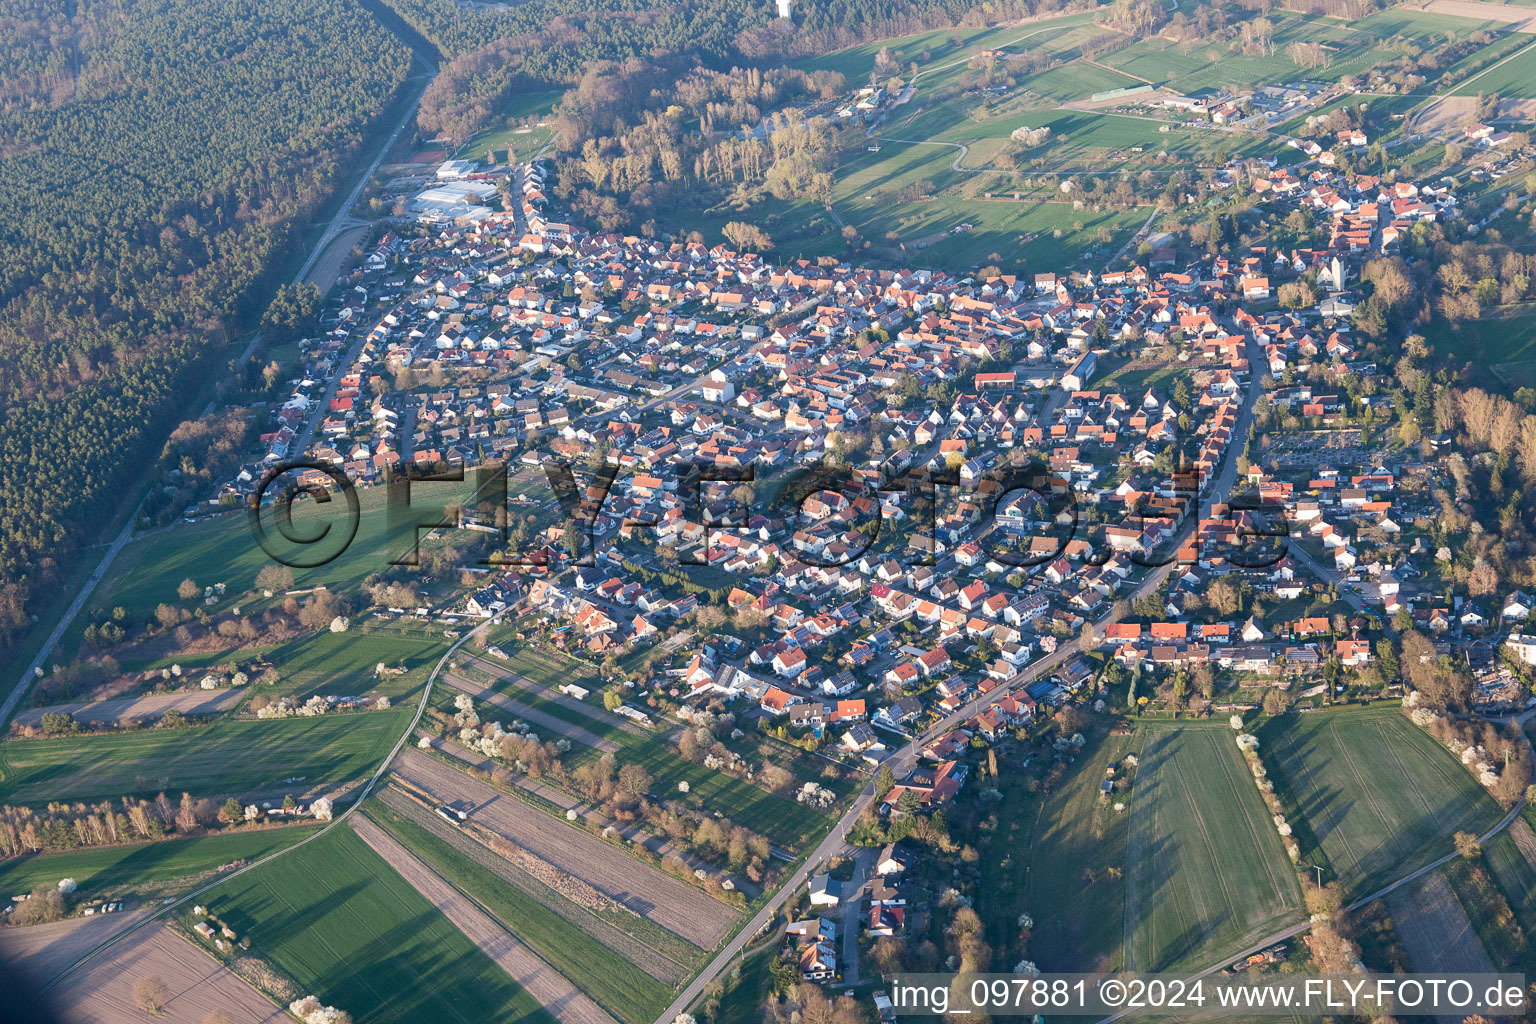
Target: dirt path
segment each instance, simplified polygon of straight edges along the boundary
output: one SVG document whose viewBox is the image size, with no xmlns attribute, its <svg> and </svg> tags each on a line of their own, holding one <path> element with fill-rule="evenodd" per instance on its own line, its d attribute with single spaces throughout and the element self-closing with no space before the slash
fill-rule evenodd
<svg viewBox="0 0 1536 1024">
<path fill-rule="evenodd" d="M 132 988 L 141 978 L 157 978 L 165 984 L 167 995 L 162 1011 L 152 1018 L 172 1024 L 202 1024 L 214 1011 L 220 1011 L 236 1024 L 273 1024 L 293 1019 L 266 997 L 196 946 L 164 925 L 147 928 L 114 948 L 111 955 L 98 958 L 76 981 L 54 994 L 60 1016 L 73 1024 L 134 1024 L 151 1018 L 136 1005 Z"/>
<path fill-rule="evenodd" d="M 406 748 L 393 765 L 400 778 L 440 801 L 469 810 L 473 821 L 498 834 L 703 949 L 711 948 L 726 934 L 736 917 L 733 911 L 705 893 L 654 868 L 570 824 L 533 809 L 526 804 L 419 751 Z"/>
<path fill-rule="evenodd" d="M 373 822 L 360 816 L 353 819 L 352 826 L 355 832 L 414 888 L 435 906 L 468 938 L 490 957 L 558 1019 L 569 1024 L 616 1024 L 612 1017 L 507 931 L 496 921 Z"/>
<path fill-rule="evenodd" d="M 472 696 L 477 700 L 485 702 L 536 725 L 606 753 L 618 753 L 620 747 L 614 742 L 548 713 L 499 693 L 489 686 L 450 672 L 443 677 L 447 684 Z"/>
<path fill-rule="evenodd" d="M 18 725 L 38 726 L 43 714 L 51 712 L 70 713 L 80 724 L 112 725 L 133 717 L 160 717 L 173 708 L 187 715 L 216 715 L 229 710 L 243 697 L 244 691 L 238 688 L 212 691 L 192 691 L 53 705 L 19 712 L 14 720 Z"/>
</svg>

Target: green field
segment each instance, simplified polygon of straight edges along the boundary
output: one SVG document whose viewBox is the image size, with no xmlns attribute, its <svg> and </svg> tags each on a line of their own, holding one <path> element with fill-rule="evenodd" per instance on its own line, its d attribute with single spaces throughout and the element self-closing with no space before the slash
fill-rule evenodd
<svg viewBox="0 0 1536 1024">
<path fill-rule="evenodd" d="M 1470 361 L 1491 365 L 1536 362 L 1536 315 L 1518 313 L 1514 315 L 1497 316 L 1465 322 L 1453 330 L 1441 319 L 1433 321 L 1426 336 L 1437 350 L 1460 361 Z"/>
<path fill-rule="evenodd" d="M 98 622 L 114 605 L 123 607 L 132 621 L 148 620 L 160 602 L 178 603 L 177 587 L 186 578 L 201 586 L 226 583 L 226 595 L 220 603 L 206 608 L 212 614 L 221 614 L 237 603 L 248 613 L 265 606 L 262 600 L 241 600 L 254 586 L 257 573 L 273 561 L 253 537 L 243 511 L 193 523 L 180 523 L 126 544 L 99 587 L 90 607 L 97 610 L 76 620 L 80 630 L 87 619 Z M 356 596 L 360 582 L 409 550 L 410 530 L 389 530 L 385 487 L 359 489 L 360 515 L 355 539 L 334 561 L 312 569 L 294 569 L 295 588 L 303 589 L 323 585 L 339 593 Z M 339 537 L 346 521 L 344 501 L 335 500 L 322 504 L 310 500 L 295 503 L 293 518 L 297 531 L 315 531 L 330 523 Z M 462 495 L 455 485 L 431 484 L 413 488 L 413 506 L 450 502 Z M 304 553 L 304 548 L 285 544 L 269 525 L 275 551 L 286 556 Z"/>
<path fill-rule="evenodd" d="M 1522 852 L 1512 832 L 1514 828 L 1530 827 L 1518 820 L 1513 826 L 1484 847 L 1484 856 L 1494 878 L 1527 933 L 1536 927 L 1536 869 Z"/>
<path fill-rule="evenodd" d="M 1014 53 L 1044 50 L 1057 52 L 1053 42 L 1075 29 L 1096 33 L 1101 31 L 1092 25 L 1092 11 L 1059 17 L 1025 26 L 1002 26 L 984 29 L 937 30 L 860 45 L 794 62 L 794 66 L 807 70 L 834 70 L 844 74 L 850 87 L 862 86 L 873 72 L 875 57 L 883 47 L 888 47 L 905 70 L 913 62 L 918 62 L 921 87 L 929 89 L 966 70 L 969 59 L 986 49 L 999 49 Z"/>
<path fill-rule="evenodd" d="M 1142 84 L 1137 77 L 1080 62 L 1071 62 L 1020 79 L 1019 88 L 1050 100 L 1063 101 L 1085 99 L 1093 94 Z"/>
<path fill-rule="evenodd" d="M 401 709 L 265 721 L 223 721 L 193 729 L 153 730 L 53 740 L 25 740 L 0 743 L 0 803 L 37 804 L 54 801 L 115 799 L 125 795 L 188 791 L 199 797 L 289 789 L 300 792 L 320 786 L 364 778 L 379 764 L 406 727 L 412 711 Z M 288 777 L 303 777 L 303 782 L 283 784 Z"/>
<path fill-rule="evenodd" d="M 505 927 L 527 943 L 554 968 L 610 1012 L 634 1024 L 647 1024 L 664 1010 L 671 997 L 671 989 L 538 902 L 523 891 L 417 823 L 402 816 L 375 800 L 368 803 L 368 814 L 449 882 L 472 897 Z"/>
<path fill-rule="evenodd" d="M 1015 930 L 1017 914 L 1027 910 L 1035 920 L 1034 935 L 1046 938 L 1031 943 L 1031 957 L 1043 971 L 1115 970 L 1124 966 L 1123 949 L 1125 926 L 1124 884 L 1112 875 L 1125 870 L 1127 814 L 1117 814 L 1098 797 L 1107 764 L 1118 762 L 1139 745 L 1135 737 L 1109 737 L 1072 768 L 1059 787 L 1045 799 L 1043 810 L 1021 800 L 1006 800 L 1002 810 L 1011 813 L 1006 829 L 1010 834 L 1021 832 L 1014 819 L 1022 815 L 1030 824 L 1039 816 L 1023 886 L 1027 898 L 994 910 L 989 902 L 986 914 L 1000 918 L 1003 931 Z M 1018 882 L 1019 870 L 1004 868 L 998 859 L 988 871 Z"/>
<path fill-rule="evenodd" d="M 359 1024 L 436 1021 L 446 1024 L 481 1024 L 486 1021 L 550 1024 L 554 1019 L 350 830 L 338 827 L 305 846 L 221 886 L 209 900 L 209 908 L 252 942 L 253 949 L 292 976 L 305 991 L 351 1013 Z"/>
<path fill-rule="evenodd" d="M 1536 46 L 1532 46 L 1496 67 L 1472 77 L 1451 93 L 1456 96 L 1471 96 L 1496 93 L 1507 98 L 1536 98 Z"/>
<path fill-rule="evenodd" d="M 197 875 L 236 860 L 254 860 L 298 841 L 314 831 L 314 825 L 257 829 L 129 845 L 51 853 L 0 861 L 0 894 L 18 894 L 69 876 L 78 882 L 80 897 L 90 897 L 102 892 Z"/>
<path fill-rule="evenodd" d="M 408 695 L 423 685 L 432 668 L 450 643 L 438 630 L 435 636 L 420 630 L 412 634 L 367 629 L 366 619 L 360 619 L 343 635 L 325 631 L 276 647 L 265 657 L 277 665 L 281 677 L 275 692 L 306 697 L 310 695 L 358 695 L 377 692 L 395 698 Z M 403 675 L 381 680 L 374 676 L 375 668 L 379 664 L 408 669 Z"/>
<path fill-rule="evenodd" d="M 1270 720 L 1257 733 L 1273 781 L 1291 797 L 1330 864 L 1334 876 L 1352 895 L 1363 895 L 1452 850 L 1451 837 L 1455 831 L 1483 832 L 1501 817 L 1497 804 L 1481 790 L 1469 772 L 1444 748 L 1393 708 L 1292 716 Z"/>
<path fill-rule="evenodd" d="M 1126 865 L 1125 966 L 1132 970 L 1155 971 L 1210 966 L 1216 959 L 1233 955 L 1272 932 L 1304 918 L 1299 884 L 1262 800 L 1229 730 L 1216 724 L 1145 725 L 1136 781 L 1130 802 Z"/>
</svg>

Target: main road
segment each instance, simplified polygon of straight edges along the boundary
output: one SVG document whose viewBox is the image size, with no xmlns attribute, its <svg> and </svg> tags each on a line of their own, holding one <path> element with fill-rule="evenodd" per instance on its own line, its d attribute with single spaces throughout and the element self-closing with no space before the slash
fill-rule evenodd
<svg viewBox="0 0 1536 1024">
<path fill-rule="evenodd" d="M 846 833 L 875 799 L 875 784 L 873 780 L 862 789 L 831 830 L 789 878 L 661 1014 L 655 1024 L 670 1024 L 678 1014 L 686 1012 L 714 979 L 731 966 L 743 949 L 770 921 L 787 900 L 823 863 L 847 850 Z M 919 751 L 935 738 L 963 723 L 1013 691 L 1021 682 L 1047 673 L 1083 649 L 1080 637 L 1061 643 L 1054 653 L 1036 661 L 993 692 L 979 696 L 904 744 L 885 762 L 897 778 L 903 777 L 916 763 Z M 1196 502 L 1172 546 L 1177 551 L 1198 526 L 1201 500 L 1212 505 L 1226 501 L 1237 476 L 1237 457 L 1251 428 L 1254 405 L 1260 390 L 1260 363 L 1258 345 L 1250 338 L 1247 343 L 1250 374 L 1240 411 L 1219 472 L 1206 496 Z M 1128 596 L 1133 599 L 1155 591 L 1173 568 L 1171 563 L 1152 570 Z M 1095 625 L 1102 626 L 1112 617 L 1112 611 L 1101 617 Z"/>
</svg>

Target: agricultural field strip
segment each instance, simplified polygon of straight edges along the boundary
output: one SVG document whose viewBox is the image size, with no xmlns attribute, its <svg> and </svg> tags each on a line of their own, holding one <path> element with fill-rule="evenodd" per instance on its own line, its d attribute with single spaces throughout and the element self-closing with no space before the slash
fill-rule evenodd
<svg viewBox="0 0 1536 1024">
<path fill-rule="evenodd" d="M 240 702 L 245 692 L 239 688 L 211 691 L 194 691 L 115 698 L 96 701 L 80 701 L 24 710 L 15 715 L 13 722 L 26 726 L 37 726 L 45 713 L 68 713 L 80 723 L 116 723 L 130 717 L 160 715 L 173 708 L 185 714 L 202 715 L 225 712 Z"/>
<path fill-rule="evenodd" d="M 525 945 L 508 932 L 493 918 L 364 814 L 352 822 L 353 831 L 389 864 L 397 873 L 516 981 L 562 1021 L 571 1024 L 615 1024 L 614 1019 Z"/>
<path fill-rule="evenodd" d="M 1201 730 L 1159 730 L 1150 753 L 1144 748 L 1138 773 L 1139 803 L 1151 803 L 1151 835 L 1176 836 L 1188 832 L 1188 819 L 1193 818 L 1193 833 L 1199 837 L 1198 855 L 1210 861 L 1208 874 L 1220 889 L 1218 905 L 1227 909 L 1251 905 L 1254 898 L 1274 893 L 1282 900 L 1272 908 L 1276 914 L 1286 913 L 1285 894 L 1295 890 L 1280 861 L 1270 854 L 1278 850 L 1278 840 L 1269 842 L 1252 809 L 1258 795 L 1249 796 L 1241 787 L 1253 785 L 1251 780 L 1236 770 L 1229 755 L 1220 745 L 1221 734 Z M 1253 851 L 1261 858 L 1267 885 L 1256 885 L 1253 892 L 1240 892 L 1229 867 L 1221 862 L 1219 856 L 1230 843 L 1236 832 L 1220 842 L 1207 825 L 1201 792 L 1211 788 L 1212 779 L 1179 762 L 1194 753 L 1187 743 L 1200 743 L 1221 763 L 1219 793 L 1230 793 L 1234 811 L 1245 819 L 1244 827 Z M 1155 906 L 1143 916 L 1145 868 L 1137 866 L 1137 853 L 1132 851 L 1126 904 L 1127 966 L 1149 970 L 1167 970 L 1166 953 L 1158 943 L 1160 908 Z M 1201 945 L 1208 944 L 1216 938 L 1207 922 L 1214 921 L 1209 904 L 1215 894 L 1187 875 L 1187 890 L 1170 887 L 1169 903 L 1181 906 L 1188 900 L 1203 931 Z M 1169 754 L 1164 751 L 1175 735 L 1186 741 Z M 1144 814 L 1132 823 L 1133 835 L 1149 820 Z M 1195 951 L 1174 950 L 1175 963 Z M 1172 776 L 1160 775 L 1168 760 L 1173 762 Z M 1162 786 L 1177 786 L 1177 797 L 1162 792 Z M 1158 859 L 1174 856 L 1172 851 L 1164 851 Z M 1178 872 L 1172 869 L 1168 874 L 1170 881 Z"/>
<path fill-rule="evenodd" d="M 1344 850 L 1349 856 L 1351 865 L 1358 865 L 1361 860 L 1347 834 L 1339 828 L 1339 823 L 1331 813 L 1323 823 L 1331 836 L 1337 833 Z M 1318 844 L 1320 852 L 1329 857 L 1334 873 L 1338 874 L 1338 865 L 1326 851 L 1321 834 L 1302 803 L 1302 794 L 1292 792 L 1290 795 L 1301 813 L 1308 818 L 1308 827 Z M 1297 765 L 1308 792 L 1315 793 L 1321 791 L 1313 776 L 1321 770 L 1299 758 L 1293 763 Z M 1294 750 L 1296 745 L 1289 730 L 1286 735 L 1289 746 L 1276 749 L 1278 755 L 1285 750 Z M 1282 755 L 1277 766 L 1281 773 L 1289 774 Z"/>
<path fill-rule="evenodd" d="M 514 865 L 464 832 L 447 825 L 425 810 L 416 802 L 393 787 L 386 787 L 377 795 L 385 807 L 422 828 L 514 887 L 564 921 L 625 958 L 658 980 L 675 986 L 690 974 L 701 950 L 672 933 L 638 915 L 633 915 L 637 932 L 652 929 L 651 941 L 603 918 L 595 912 L 568 899 Z M 516 932 L 517 922 L 508 922 Z"/>
<path fill-rule="evenodd" d="M 527 675 L 496 664 L 482 657 L 471 654 L 468 659 L 477 667 L 484 670 L 499 682 L 503 681 L 578 713 L 602 725 L 605 731 L 619 730 L 643 739 L 652 734 L 637 724 L 613 715 L 605 710 L 600 710 L 560 690 L 551 684 L 545 684 Z M 519 657 L 526 655 L 532 657 L 533 651 L 519 652 Z M 558 666 L 550 665 L 550 672 L 561 672 Z M 595 686 L 595 680 L 588 680 Z"/>
<path fill-rule="evenodd" d="M 81 953 L 115 937 L 146 920 L 149 914 L 149 908 L 140 908 L 112 915 L 68 918 L 62 921 L 25 927 L 0 927 L 0 949 L 11 964 L 25 970 L 28 978 L 40 987 L 65 970 Z"/>
<path fill-rule="evenodd" d="M 132 943 L 119 948 L 114 956 L 96 961 L 77 983 L 60 993 L 57 1003 L 61 1018 L 72 1021 L 108 1022 L 141 1019 L 127 1008 L 132 1004 L 132 985 L 141 978 L 158 977 L 167 982 L 169 995 L 161 1012 L 171 1021 L 209 1020 L 216 1009 L 245 1024 L 285 1024 L 293 1018 L 269 998 L 209 955 L 207 951 L 163 924 L 139 934 Z"/>
<path fill-rule="evenodd" d="M 310 786 L 329 784 L 360 768 L 372 745 L 383 743 L 389 724 L 402 718 L 397 711 L 364 711 L 318 717 L 257 721 L 225 720 L 189 729 L 153 730 L 0 744 L 0 772 L 8 779 L 8 802 L 73 799 L 115 799 L 126 794 L 151 795 L 158 790 L 195 789 L 200 778 L 206 787 L 199 795 L 242 791 L 250 796 L 257 785 L 262 793 L 281 784 L 280 778 L 302 775 Z"/>
<path fill-rule="evenodd" d="M 487 784 L 415 750 L 406 749 L 394 766 L 399 777 L 444 803 L 468 802 L 473 820 L 561 870 L 581 880 L 701 948 L 712 948 L 730 929 L 736 913 L 704 893 L 645 864 L 571 824 L 528 809 L 515 797 L 505 795 Z"/>
<path fill-rule="evenodd" d="M 378 987 L 368 972 L 358 970 L 347 979 L 360 984 L 374 1000 L 374 1005 L 386 1005 L 394 993 Z M 302 919 L 304 908 L 293 901 L 292 893 L 278 887 L 268 887 L 272 897 L 283 905 L 289 916 L 295 920 Z M 332 942 L 323 937 L 319 929 L 306 930 L 306 938 L 323 946 L 334 961 L 341 962 L 345 960 L 341 950 Z M 424 980 L 414 964 L 405 957 L 392 952 L 387 955 L 391 961 L 404 967 L 419 983 Z M 468 1017 L 450 1003 L 449 1008 L 460 1024 L 480 1024 L 476 1019 Z M 409 881 L 400 876 L 401 883 L 409 885 Z"/>
<path fill-rule="evenodd" d="M 1411 966 L 1418 971 L 1451 971 L 1473 973 L 1491 973 L 1496 969 L 1473 927 L 1467 912 L 1441 871 L 1427 874 L 1393 895 L 1389 901 L 1400 938 L 1408 952 Z"/>
<path fill-rule="evenodd" d="M 1179 972 L 1186 982 L 1209 976 L 1224 969 L 1229 963 L 1260 951 L 1267 947 L 1310 931 L 1310 921 L 1301 923 L 1266 935 L 1253 945 L 1217 960 L 1201 970 L 1188 973 Z M 1350 912 L 1360 909 L 1379 899 L 1383 899 L 1399 889 L 1455 860 L 1460 854 L 1453 850 L 1422 867 L 1406 874 L 1345 906 L 1344 911 Z M 1522 797 L 1506 815 L 1477 838 L 1484 847 L 1514 822 L 1526 806 L 1526 798 Z M 1110 1024 L 1140 1010 L 1123 1009 L 1100 1020 L 1095 1024 Z"/>
<path fill-rule="evenodd" d="M 139 928 L 237 877 L 241 876 L 320 838 L 345 821 L 360 805 L 373 789 L 415 730 L 427 708 L 433 683 L 452 654 L 460 647 L 496 622 L 493 618 L 468 631 L 442 654 L 425 684 L 412 721 L 400 736 L 390 754 L 377 767 L 354 801 L 329 824 L 294 844 L 274 852 L 218 878 L 162 906 L 149 918 L 98 944 L 62 971 L 47 987 L 51 987 L 89 962 L 124 936 L 131 934 Z"/>
</svg>

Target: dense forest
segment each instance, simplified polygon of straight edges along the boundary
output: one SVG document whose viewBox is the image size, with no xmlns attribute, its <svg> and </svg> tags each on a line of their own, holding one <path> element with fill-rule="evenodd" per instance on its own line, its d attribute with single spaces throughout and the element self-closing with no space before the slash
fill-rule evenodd
<svg viewBox="0 0 1536 1024">
<path fill-rule="evenodd" d="M 0 643 L 28 621 L 30 597 L 52 586 L 70 549 L 102 539 L 96 535 L 206 380 L 215 345 L 254 320 L 310 214 L 327 197 L 369 123 L 405 79 L 411 54 L 366 12 L 345 0 L 312 0 L 300 6 L 247 0 L 84 0 L 59 7 L 36 0 L 0 0 Z"/>
<path fill-rule="evenodd" d="M 697 67 L 723 71 L 740 62 L 766 68 L 770 62 L 827 51 L 863 41 L 931 28 L 983 24 L 1025 16 L 1036 6 L 1021 0 L 900 0 L 796 0 L 793 20 L 778 19 L 772 0 L 687 0 L 681 3 L 657 3 L 652 0 L 533 0 L 499 9 L 465 9 L 452 0 L 385 0 L 406 22 L 437 48 L 447 63 L 422 104 L 420 123 L 424 131 L 441 133 L 457 143 L 490 124 L 519 92 L 574 86 L 597 62 L 641 63 L 674 79 Z M 1041 9 L 1060 8 L 1059 0 L 1042 0 Z"/>
</svg>

